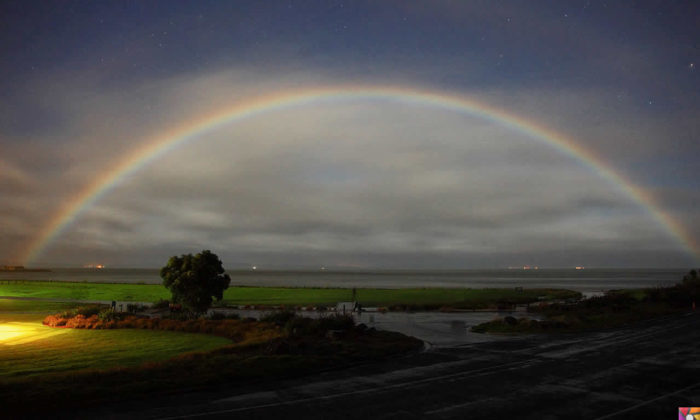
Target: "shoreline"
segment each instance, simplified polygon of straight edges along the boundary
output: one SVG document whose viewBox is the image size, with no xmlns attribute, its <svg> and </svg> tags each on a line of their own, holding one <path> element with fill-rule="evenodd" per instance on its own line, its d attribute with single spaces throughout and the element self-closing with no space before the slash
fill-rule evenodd
<svg viewBox="0 0 700 420">
<path fill-rule="evenodd" d="M 583 296 L 580 292 L 564 289 L 536 288 L 414 288 L 393 289 L 373 288 L 320 288 L 233 286 L 225 290 L 223 301 L 215 303 L 214 308 L 223 306 L 248 309 L 272 309 L 277 308 L 296 309 L 311 307 L 323 311 L 334 307 L 341 302 L 357 302 L 364 307 L 375 307 L 382 311 L 443 311 L 493 309 L 511 309 L 518 305 L 557 300 L 579 299 Z M 76 282 L 0 281 L 0 296 L 12 298 L 31 298 L 70 301 L 121 302 L 148 302 L 153 303 L 171 298 L 169 291 L 161 285 Z"/>
<path fill-rule="evenodd" d="M 419 289 L 510 288 L 517 287 L 532 288 L 567 289 L 584 293 L 599 292 L 612 289 L 646 288 L 673 285 L 686 273 L 688 269 L 600 269 L 572 270 L 556 269 L 524 270 L 408 270 L 322 271 L 280 271 L 260 270 L 254 271 L 228 270 L 232 285 L 240 287 L 256 287 L 338 289 L 358 288 L 367 289 Z M 71 282 L 162 285 L 157 269 L 106 269 L 57 269 L 51 272 L 0 272 L 0 283 L 20 281 Z"/>
</svg>

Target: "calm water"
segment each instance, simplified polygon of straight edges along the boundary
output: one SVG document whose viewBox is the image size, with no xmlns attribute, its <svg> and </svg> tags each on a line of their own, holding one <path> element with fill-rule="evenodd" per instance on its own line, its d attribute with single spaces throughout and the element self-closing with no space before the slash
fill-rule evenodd
<svg viewBox="0 0 700 420">
<path fill-rule="evenodd" d="M 399 270 L 367 271 L 230 271 L 233 285 L 262 286 L 347 288 L 352 287 L 365 288 L 444 287 L 448 288 L 521 287 L 541 287 L 564 288 L 585 292 L 593 292 L 621 288 L 639 288 L 670 285 L 680 282 L 687 269 L 542 269 L 538 270 L 471 270 L 449 271 L 405 271 Z M 22 273 L 0 272 L 0 280 L 39 280 L 161 284 L 157 269 L 52 269 L 52 272 L 26 272 Z"/>
</svg>

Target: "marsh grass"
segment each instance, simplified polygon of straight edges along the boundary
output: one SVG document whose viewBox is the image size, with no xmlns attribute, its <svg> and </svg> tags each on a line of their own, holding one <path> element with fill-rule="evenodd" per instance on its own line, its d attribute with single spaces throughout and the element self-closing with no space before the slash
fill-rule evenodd
<svg viewBox="0 0 700 420">
<path fill-rule="evenodd" d="M 603 296 L 594 297 L 574 303 L 548 303 L 531 307 L 529 311 L 546 316 L 546 320 L 538 321 L 525 318 L 515 319 L 511 317 L 499 318 L 472 327 L 472 332 L 511 333 L 574 332 L 588 330 L 611 328 L 667 315 L 686 312 L 692 309 L 693 300 L 699 295 L 697 286 L 677 285 L 672 287 L 660 287 L 647 289 L 611 290 Z"/>
</svg>

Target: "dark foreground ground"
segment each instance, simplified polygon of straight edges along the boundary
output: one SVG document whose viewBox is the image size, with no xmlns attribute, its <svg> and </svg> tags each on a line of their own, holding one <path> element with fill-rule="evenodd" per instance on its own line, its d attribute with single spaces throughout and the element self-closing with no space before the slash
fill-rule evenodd
<svg viewBox="0 0 700 420">
<path fill-rule="evenodd" d="M 425 352 L 395 359 L 379 365 L 365 365 L 306 378 L 269 384 L 251 384 L 241 387 L 202 393 L 179 395 L 146 402 L 122 403 L 78 414 L 89 418 L 273 418 L 384 419 L 429 418 L 442 419 L 481 418 L 582 419 L 675 418 L 678 406 L 700 405 L 700 314 L 669 317 L 611 331 L 551 336 L 529 336 L 450 348 L 432 348 Z"/>
</svg>

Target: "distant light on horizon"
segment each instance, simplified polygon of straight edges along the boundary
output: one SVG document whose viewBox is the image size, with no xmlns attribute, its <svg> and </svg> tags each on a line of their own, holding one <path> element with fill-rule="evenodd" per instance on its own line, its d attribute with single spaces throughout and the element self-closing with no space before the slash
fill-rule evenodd
<svg viewBox="0 0 700 420">
<path fill-rule="evenodd" d="M 105 267 L 105 265 L 103 264 L 86 264 L 82 266 L 84 267 L 82 268 L 89 268 L 100 269 L 104 269 Z"/>
</svg>

